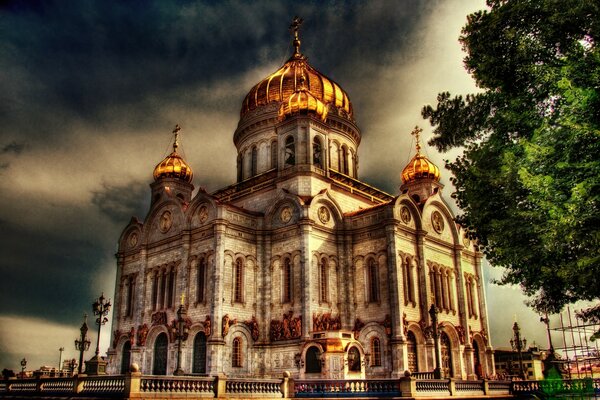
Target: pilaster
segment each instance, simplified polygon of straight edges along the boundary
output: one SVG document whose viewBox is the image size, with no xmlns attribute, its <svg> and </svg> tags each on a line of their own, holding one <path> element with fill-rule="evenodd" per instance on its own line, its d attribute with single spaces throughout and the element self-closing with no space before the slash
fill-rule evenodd
<svg viewBox="0 0 600 400">
<path fill-rule="evenodd" d="M 301 279 L 303 284 L 302 293 L 302 334 L 305 339 L 310 339 L 310 324 L 312 320 L 313 309 L 312 305 L 311 296 L 312 279 L 311 278 L 312 260 L 312 255 L 310 243 L 310 237 L 312 233 L 312 227 L 309 219 L 303 219 L 299 222 L 301 235 L 300 239 L 301 245 L 301 255 L 300 259 Z"/>
</svg>

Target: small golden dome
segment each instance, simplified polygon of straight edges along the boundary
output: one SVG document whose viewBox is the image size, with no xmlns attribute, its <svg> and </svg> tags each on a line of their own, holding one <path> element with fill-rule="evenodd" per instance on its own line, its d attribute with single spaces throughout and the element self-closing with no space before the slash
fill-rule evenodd
<svg viewBox="0 0 600 400">
<path fill-rule="evenodd" d="M 353 117 L 353 110 L 352 105 L 347 94 L 337 83 L 325 76 L 308 64 L 306 57 L 300 53 L 300 41 L 298 37 L 298 30 L 301 20 L 295 20 L 291 27 L 294 34 L 293 46 L 295 50 L 291 58 L 280 68 L 254 86 L 249 92 L 243 101 L 240 115 L 242 119 L 248 112 L 273 102 L 284 102 L 289 99 L 299 90 L 300 78 L 304 75 L 306 89 L 317 99 L 323 103 L 332 105 L 339 110 L 341 115 L 352 121 Z"/>
<path fill-rule="evenodd" d="M 426 157 L 419 153 L 421 147 L 419 139 L 419 134 L 423 130 L 416 126 L 412 133 L 412 134 L 416 136 L 416 147 L 417 153 L 405 167 L 401 173 L 403 185 L 404 184 L 422 179 L 432 179 L 439 182 L 441 176 L 439 168 Z"/>
<path fill-rule="evenodd" d="M 163 159 L 155 168 L 153 174 L 155 181 L 164 178 L 175 178 L 191 183 L 193 176 L 193 172 L 191 168 L 177 152 L 178 144 L 178 134 L 181 129 L 177 124 L 173 132 L 175 136 L 173 146 L 173 152 Z"/>
<path fill-rule="evenodd" d="M 279 112 L 280 120 L 295 114 L 307 113 L 313 113 L 320 117 L 324 121 L 327 116 L 327 106 L 306 89 L 305 84 L 305 78 L 302 74 L 300 81 L 301 81 L 300 88 L 293 93 L 288 99 L 281 104 Z"/>
</svg>

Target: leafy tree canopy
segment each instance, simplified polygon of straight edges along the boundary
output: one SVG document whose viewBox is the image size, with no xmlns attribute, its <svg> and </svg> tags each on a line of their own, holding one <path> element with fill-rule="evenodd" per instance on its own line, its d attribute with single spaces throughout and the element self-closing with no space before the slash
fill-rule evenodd
<svg viewBox="0 0 600 400">
<path fill-rule="evenodd" d="M 435 137 L 429 142 L 442 151 L 464 145 L 464 154 L 445 166 L 453 173 L 454 195 L 463 212 L 458 219 L 480 243 L 485 254 L 493 265 L 505 267 L 507 271 L 499 281 L 503 284 L 520 284 L 536 309 L 557 313 L 565 304 L 579 300 L 596 300 L 600 298 L 600 197 L 600 4 L 599 0 L 488 0 L 488 9 L 469 15 L 460 39 L 466 53 L 465 64 L 481 91 L 463 96 L 453 96 L 446 92 L 438 95 L 436 107 L 425 106 L 421 113 L 433 125 Z"/>
</svg>

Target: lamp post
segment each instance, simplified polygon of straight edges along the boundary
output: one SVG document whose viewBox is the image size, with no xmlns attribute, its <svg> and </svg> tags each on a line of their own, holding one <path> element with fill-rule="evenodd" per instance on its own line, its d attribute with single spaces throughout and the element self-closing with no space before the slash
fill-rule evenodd
<svg viewBox="0 0 600 400">
<path fill-rule="evenodd" d="M 27 362 L 26 358 L 23 358 L 20 363 L 22 369 L 21 374 L 21 378 L 24 378 L 24 372 L 26 368 Z"/>
<path fill-rule="evenodd" d="M 440 348 L 439 343 L 438 320 L 438 309 L 433 302 L 429 311 L 432 327 L 432 336 L 434 340 L 435 358 L 435 367 L 433 372 L 434 376 L 434 379 L 442 379 L 442 372 L 440 364 Z"/>
<path fill-rule="evenodd" d="M 79 351 L 80 355 L 79 357 L 78 374 L 82 373 L 83 360 L 83 356 L 84 352 L 88 350 L 91 342 L 87 337 L 88 328 L 87 323 L 87 314 L 84 314 L 84 321 L 80 329 L 81 334 L 80 339 L 75 339 L 75 348 Z"/>
<path fill-rule="evenodd" d="M 101 327 L 108 321 L 107 315 L 108 315 L 111 305 L 110 300 L 106 301 L 104 296 L 102 292 L 100 297 L 92 304 L 92 308 L 95 316 L 96 316 L 96 323 L 98 326 L 98 330 L 97 345 L 95 353 L 95 357 L 98 358 L 99 356 L 99 348 Z"/>
<path fill-rule="evenodd" d="M 187 338 L 187 328 L 185 325 L 185 319 L 187 315 L 187 312 L 184 306 L 184 298 L 182 294 L 181 303 L 177 312 L 177 326 L 172 328 L 174 332 L 177 339 L 177 363 L 176 368 L 173 374 L 177 376 L 184 375 L 184 371 L 181 367 L 182 341 L 185 341 Z"/>
<path fill-rule="evenodd" d="M 520 330 L 517 322 L 515 320 L 513 327 L 513 332 L 514 336 L 510 341 L 511 346 L 514 351 L 516 350 L 518 354 L 520 373 L 521 379 L 525 380 L 525 374 L 523 364 L 522 350 L 526 347 L 527 339 L 521 339 Z"/>
</svg>

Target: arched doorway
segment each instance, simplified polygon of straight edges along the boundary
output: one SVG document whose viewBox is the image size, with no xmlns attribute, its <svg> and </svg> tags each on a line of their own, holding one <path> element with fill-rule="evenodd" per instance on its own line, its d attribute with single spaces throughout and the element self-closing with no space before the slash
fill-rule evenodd
<svg viewBox="0 0 600 400">
<path fill-rule="evenodd" d="M 348 370 L 351 372 L 361 372 L 361 356 L 359 351 L 356 347 L 352 346 L 348 351 Z"/>
<path fill-rule="evenodd" d="M 125 374 L 130 371 L 129 370 L 131 362 L 131 343 L 129 340 L 124 343 L 122 350 L 121 370 L 120 374 Z"/>
<path fill-rule="evenodd" d="M 159 334 L 155 341 L 154 346 L 153 369 L 153 375 L 167 375 L 167 364 L 168 342 L 167 334 L 163 332 Z"/>
<path fill-rule="evenodd" d="M 415 335 L 412 331 L 409 331 L 406 336 L 407 344 L 407 349 L 408 369 L 411 373 L 418 372 L 418 360 L 417 343 Z"/>
<path fill-rule="evenodd" d="M 321 368 L 320 351 L 316 346 L 312 346 L 307 349 L 305 359 L 305 373 L 321 373 Z"/>
<path fill-rule="evenodd" d="M 192 373 L 206 373 L 206 344 L 207 340 L 204 332 L 200 332 L 194 337 L 193 352 L 193 360 Z"/>
<path fill-rule="evenodd" d="M 453 377 L 452 363 L 452 359 L 451 344 L 450 340 L 448 336 L 445 332 L 441 332 L 440 337 L 441 361 L 441 366 L 442 372 L 444 377 Z"/>
<path fill-rule="evenodd" d="M 483 371 L 481 362 L 479 346 L 476 340 L 473 340 L 472 345 L 473 349 L 474 361 L 474 372 L 479 380 L 480 379 L 481 379 L 483 375 Z"/>
</svg>

